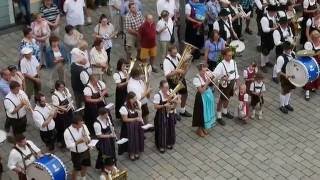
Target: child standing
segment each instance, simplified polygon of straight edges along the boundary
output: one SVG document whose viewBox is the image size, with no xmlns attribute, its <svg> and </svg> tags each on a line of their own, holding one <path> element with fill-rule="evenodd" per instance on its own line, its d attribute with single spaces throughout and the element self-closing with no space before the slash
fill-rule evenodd
<svg viewBox="0 0 320 180">
<path fill-rule="evenodd" d="M 263 81 L 264 78 L 262 74 L 261 73 L 257 73 L 254 79 L 254 83 L 253 81 L 250 86 L 251 96 L 251 103 L 252 113 L 251 118 L 253 119 L 255 118 L 255 114 L 256 106 L 259 104 L 258 118 L 261 119 L 262 119 L 262 106 L 264 102 L 263 95 L 263 94 L 266 90 L 265 85 Z"/>
<path fill-rule="evenodd" d="M 245 84 L 241 84 L 243 85 L 240 85 L 239 90 L 238 100 L 239 100 L 238 112 L 238 116 L 240 120 L 243 120 L 243 123 L 246 124 L 248 123 L 249 119 L 249 101 L 249 96 L 246 89 L 247 89 Z"/>
<path fill-rule="evenodd" d="M 247 88 L 247 93 L 250 94 L 250 89 L 249 89 L 251 84 L 254 80 L 255 75 L 258 71 L 258 69 L 255 62 L 253 62 L 243 71 L 243 75 L 245 80 L 245 84 Z"/>
</svg>

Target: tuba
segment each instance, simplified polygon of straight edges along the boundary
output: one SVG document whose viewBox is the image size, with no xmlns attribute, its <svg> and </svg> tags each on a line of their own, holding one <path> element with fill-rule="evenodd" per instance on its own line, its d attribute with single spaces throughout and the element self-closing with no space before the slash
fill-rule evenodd
<svg viewBox="0 0 320 180">
<path fill-rule="evenodd" d="M 186 42 L 184 42 L 185 46 L 183 53 L 179 62 L 176 67 L 176 69 L 180 69 L 186 72 L 188 69 L 192 59 L 192 52 L 198 48 L 193 45 Z M 179 83 L 179 82 L 182 77 L 178 74 L 176 74 L 176 75 L 172 77 L 172 79 L 175 84 Z"/>
<path fill-rule="evenodd" d="M 118 172 L 117 173 L 112 175 L 112 180 L 127 180 L 128 179 L 128 175 L 127 171 L 123 170 Z"/>
<path fill-rule="evenodd" d="M 133 68 L 136 61 L 136 59 L 132 59 L 130 62 L 127 73 L 130 74 L 130 73 Z"/>
<path fill-rule="evenodd" d="M 179 81 L 175 88 L 173 90 L 170 94 L 170 96 L 175 96 L 178 92 L 179 91 L 184 88 L 185 88 L 184 84 L 180 81 Z"/>
</svg>

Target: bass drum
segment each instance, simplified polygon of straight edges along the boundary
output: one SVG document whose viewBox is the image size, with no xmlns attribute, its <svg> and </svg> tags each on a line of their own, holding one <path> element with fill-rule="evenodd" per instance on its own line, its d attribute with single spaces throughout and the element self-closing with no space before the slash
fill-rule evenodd
<svg viewBox="0 0 320 180">
<path fill-rule="evenodd" d="M 289 61 L 286 67 L 286 74 L 289 76 L 293 76 L 293 78 L 289 78 L 289 81 L 294 85 L 297 87 L 302 87 L 309 82 L 311 82 L 315 80 L 319 77 L 319 66 L 316 60 L 312 57 L 302 56 L 303 57 L 299 57 L 295 60 L 293 60 Z"/>
<path fill-rule="evenodd" d="M 67 172 L 66 168 L 61 160 L 56 156 L 52 154 L 48 154 L 50 155 L 44 155 L 28 166 L 26 171 L 27 179 L 32 180 L 67 180 Z"/>
</svg>

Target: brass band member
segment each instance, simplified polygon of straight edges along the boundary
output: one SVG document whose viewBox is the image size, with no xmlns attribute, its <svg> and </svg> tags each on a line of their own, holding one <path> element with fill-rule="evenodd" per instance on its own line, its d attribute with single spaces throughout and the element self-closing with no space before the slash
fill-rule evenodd
<svg viewBox="0 0 320 180">
<path fill-rule="evenodd" d="M 279 18 L 278 22 L 280 25 L 277 29 L 273 31 L 273 40 L 276 47 L 275 46 L 276 55 L 277 57 L 283 53 L 282 45 L 285 41 L 289 41 L 289 42 L 293 43 L 293 34 L 291 29 L 288 23 L 290 23 L 289 22 L 286 16 Z"/>
<path fill-rule="evenodd" d="M 175 144 L 176 135 L 175 130 L 176 119 L 175 108 L 179 101 L 179 94 L 177 98 L 175 96 L 169 88 L 168 82 L 166 80 L 162 80 L 161 82 L 160 80 L 160 90 L 154 95 L 153 104 L 154 102 L 154 107 L 157 111 L 154 119 L 155 131 L 155 142 L 156 146 L 160 152 L 160 153 L 164 153 L 166 148 L 167 149 L 172 149 L 174 144 Z"/>
<path fill-rule="evenodd" d="M 303 19 L 301 23 L 301 33 L 300 42 L 302 45 L 308 40 L 306 34 L 307 21 L 308 19 L 313 17 L 318 9 L 317 6 L 317 0 L 303 0 Z"/>
<path fill-rule="evenodd" d="M 197 92 L 195 98 L 194 106 L 193 119 L 192 126 L 194 127 L 198 127 L 196 133 L 201 137 L 208 135 L 208 131 L 207 133 L 206 129 L 212 128 L 215 124 L 216 117 L 215 112 L 215 97 L 213 93 L 213 91 L 209 86 L 211 82 L 207 73 L 208 70 L 207 65 L 203 64 L 199 64 L 198 66 L 198 70 L 199 72 L 193 80 L 193 85 L 197 88 Z"/>
<path fill-rule="evenodd" d="M 93 126 L 94 122 L 98 115 L 98 110 L 100 107 L 104 107 L 106 106 L 105 101 L 105 96 L 107 96 L 107 91 L 106 86 L 104 82 L 98 80 L 96 76 L 92 75 L 90 75 L 89 80 L 89 82 L 87 86 L 83 91 L 85 99 L 85 103 L 84 116 L 86 124 L 91 134 L 95 134 Z"/>
<path fill-rule="evenodd" d="M 238 39 L 238 37 L 235 31 L 234 30 L 232 23 L 229 17 L 230 13 L 226 8 L 222 8 L 219 14 L 220 19 L 216 21 L 213 25 L 213 29 L 218 31 L 221 38 L 222 38 L 226 41 L 227 45 L 233 39 Z"/>
<path fill-rule="evenodd" d="M 103 170 L 103 156 L 107 156 L 111 157 L 116 158 L 115 147 L 115 141 L 116 135 L 114 131 L 114 127 L 111 118 L 107 109 L 103 107 L 102 107 L 98 109 L 98 113 L 99 115 L 96 119 L 94 126 L 95 133 L 98 138 L 99 141 L 96 145 L 97 151 L 98 149 L 98 154 L 95 168 Z"/>
<path fill-rule="evenodd" d="M 117 63 L 117 71 L 118 72 L 114 73 L 113 78 L 116 84 L 115 107 L 116 117 L 117 119 L 121 119 L 121 116 L 119 110 L 124 103 L 126 99 L 127 93 L 128 75 L 127 69 L 128 63 L 129 62 L 122 58 L 120 58 Z"/>
<path fill-rule="evenodd" d="M 72 120 L 74 107 L 73 108 L 72 97 L 69 90 L 65 87 L 65 83 L 59 80 L 55 82 L 55 90 L 52 95 L 51 97 L 52 101 L 52 105 L 59 109 L 59 111 L 54 118 L 55 122 L 55 127 L 57 131 L 57 142 L 60 143 L 60 147 L 63 148 L 65 147 L 65 143 L 64 141 L 63 134 L 66 128 L 70 126 Z"/>
<path fill-rule="evenodd" d="M 15 81 L 11 81 L 9 85 L 10 87 L 10 91 L 6 96 L 4 100 L 4 106 L 6 114 L 5 130 L 8 132 L 10 131 L 10 128 L 12 125 L 13 135 L 20 134 L 26 131 L 27 120 L 26 115 L 27 110 L 31 110 L 30 107 L 31 109 L 30 103 L 28 97 L 25 93 L 25 92 L 21 90 L 21 87 L 19 83 Z"/>
<path fill-rule="evenodd" d="M 310 41 L 306 42 L 304 46 L 305 49 L 308 50 L 312 50 L 316 52 L 317 54 L 317 55 L 313 57 L 315 58 L 318 64 L 320 64 L 320 54 L 319 56 L 320 48 L 320 32 L 317 30 L 315 30 L 310 33 Z M 310 100 L 310 91 L 315 91 L 315 90 L 320 88 L 320 79 L 319 76 L 316 80 L 308 83 L 304 86 L 305 94 L 305 98 L 307 101 Z"/>
<path fill-rule="evenodd" d="M 10 152 L 8 159 L 8 164 L 7 164 L 9 169 L 17 173 L 19 180 L 27 180 L 26 174 L 26 170 L 27 166 L 34 162 L 36 158 L 41 156 L 41 151 L 32 141 L 28 140 L 26 140 L 26 138 L 23 134 L 19 134 L 15 136 L 15 144 L 11 151 Z"/>
<path fill-rule="evenodd" d="M 67 147 L 71 152 L 71 160 L 73 164 L 73 170 L 71 175 L 71 179 L 73 180 L 77 180 L 77 177 L 79 170 L 81 175 L 81 180 L 86 180 L 87 167 L 91 167 L 90 152 L 88 145 L 91 139 L 90 138 L 90 134 L 88 130 L 86 125 L 83 122 L 83 118 L 79 115 L 75 115 L 72 120 L 72 124 L 66 129 L 64 133 L 64 137 Z"/>
<path fill-rule="evenodd" d="M 45 144 L 49 151 L 53 151 L 55 147 L 54 145 L 56 140 L 56 132 L 54 119 L 53 119 L 56 115 L 56 110 L 52 109 L 47 103 L 44 94 L 40 93 L 39 93 L 34 97 L 36 105 L 33 112 L 33 119 L 38 129 L 39 127 L 40 132 L 40 136 L 42 140 Z"/>
<path fill-rule="evenodd" d="M 164 74 L 168 82 L 170 89 L 174 89 L 175 88 L 177 84 L 175 84 L 171 78 L 176 75 L 178 74 L 182 76 L 186 75 L 186 71 L 181 69 L 177 69 L 176 67 L 181 59 L 180 60 L 181 57 L 179 53 L 177 52 L 177 48 L 174 46 L 170 46 L 168 49 L 168 54 L 164 60 L 163 62 L 163 66 Z M 192 113 L 191 115 L 185 108 L 188 95 L 187 86 L 186 82 L 184 78 L 181 79 L 183 80 L 181 80 L 185 87 L 177 92 L 181 95 L 181 102 L 180 115 L 186 117 L 192 117 Z M 180 117 L 178 117 L 178 120 L 180 120 Z"/>
<path fill-rule="evenodd" d="M 313 17 L 309 18 L 306 23 L 306 29 L 305 34 L 307 38 L 307 41 L 312 41 L 311 38 L 311 32 L 315 31 L 313 30 L 320 31 L 320 9 L 318 9 L 315 13 Z"/>
<path fill-rule="evenodd" d="M 117 167 L 115 166 L 116 160 L 114 157 L 104 156 L 103 155 L 102 160 L 103 168 L 101 173 L 100 178 L 99 180 L 110 180 L 114 179 L 112 177 L 118 173 L 119 173 L 119 171 Z"/>
<path fill-rule="evenodd" d="M 280 79 L 281 88 L 280 101 L 280 111 L 286 114 L 288 114 L 288 111 L 293 111 L 293 109 L 289 102 L 292 90 L 295 89 L 295 86 L 288 80 L 289 76 L 287 76 L 286 71 L 286 66 L 289 61 L 295 58 L 295 55 L 293 51 L 292 52 L 293 46 L 291 43 L 287 42 L 286 41 L 283 45 L 283 54 L 277 58 L 277 72 Z"/>
<path fill-rule="evenodd" d="M 120 113 L 122 116 L 122 125 L 121 130 L 120 139 L 125 138 L 129 139 L 126 143 L 119 145 L 118 153 L 121 155 L 125 152 L 128 152 L 129 156 L 129 158 L 133 161 L 140 158 L 140 153 L 144 151 L 144 132 L 142 128 L 143 122 L 141 110 L 141 104 L 138 100 L 136 94 L 133 92 L 129 92 L 127 96 L 125 104 L 120 108 Z"/>
<path fill-rule="evenodd" d="M 237 64 L 232 58 L 233 54 L 232 50 L 230 48 L 226 48 L 222 53 L 224 58 L 217 66 L 213 73 L 214 77 L 221 78 L 220 84 L 219 87 L 222 91 L 227 97 L 228 98 L 232 97 L 234 95 L 234 91 L 235 87 L 239 86 L 239 75 L 238 71 Z M 217 122 L 222 125 L 223 125 L 224 127 L 225 123 L 222 119 L 222 115 L 223 116 L 229 119 L 233 119 L 233 115 L 231 115 L 227 108 L 228 108 L 229 102 L 223 95 L 220 95 L 220 97 L 217 106 Z"/>
</svg>

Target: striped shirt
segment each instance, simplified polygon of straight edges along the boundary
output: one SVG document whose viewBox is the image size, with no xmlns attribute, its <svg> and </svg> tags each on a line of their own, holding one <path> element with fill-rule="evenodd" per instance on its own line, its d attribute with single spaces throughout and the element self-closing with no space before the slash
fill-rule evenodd
<svg viewBox="0 0 320 180">
<path fill-rule="evenodd" d="M 49 7 L 47 7 L 43 5 L 40 9 L 40 12 L 43 16 L 43 18 L 52 23 L 54 23 L 57 17 L 60 13 L 58 7 L 54 4 L 53 4 Z"/>
</svg>

